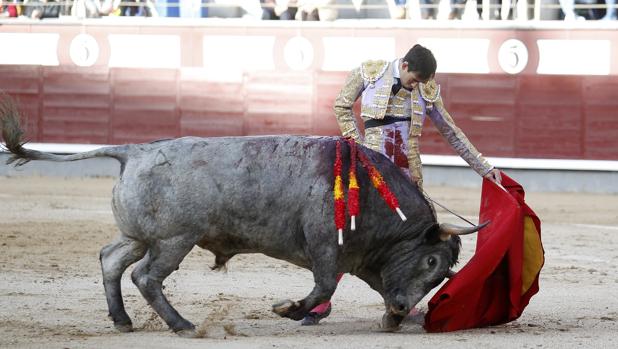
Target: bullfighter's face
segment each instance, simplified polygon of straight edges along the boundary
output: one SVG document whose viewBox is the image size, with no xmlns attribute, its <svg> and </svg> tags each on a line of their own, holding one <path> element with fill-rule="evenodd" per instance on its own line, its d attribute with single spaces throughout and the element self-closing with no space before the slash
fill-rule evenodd
<svg viewBox="0 0 618 349">
<path fill-rule="evenodd" d="M 433 76 L 428 79 L 421 79 L 421 73 L 417 71 L 408 71 L 408 62 L 403 61 L 400 66 L 400 80 L 403 87 L 408 90 L 412 90 L 420 83 L 427 83 Z"/>
<path fill-rule="evenodd" d="M 460 246 L 460 238 L 455 236 L 445 242 L 438 239 L 426 240 L 418 246 L 418 242 L 405 242 L 397 250 L 383 270 L 382 277 L 385 293 L 386 314 L 390 318 L 382 325 L 388 329 L 396 329 L 411 309 L 425 296 L 445 279 L 451 267 L 457 262 Z"/>
</svg>

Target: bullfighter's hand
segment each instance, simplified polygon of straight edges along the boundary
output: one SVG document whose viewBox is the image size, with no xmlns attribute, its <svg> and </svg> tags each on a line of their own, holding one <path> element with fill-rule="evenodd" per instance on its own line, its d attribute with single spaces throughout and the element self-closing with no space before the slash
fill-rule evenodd
<svg viewBox="0 0 618 349">
<path fill-rule="evenodd" d="M 413 175 L 412 174 L 411 178 L 414 183 L 417 184 L 418 187 L 422 187 L 422 179 L 420 177 Z"/>
<path fill-rule="evenodd" d="M 500 185 L 502 180 L 501 175 L 499 170 L 494 168 L 483 177 L 485 178 L 499 185 Z"/>
</svg>

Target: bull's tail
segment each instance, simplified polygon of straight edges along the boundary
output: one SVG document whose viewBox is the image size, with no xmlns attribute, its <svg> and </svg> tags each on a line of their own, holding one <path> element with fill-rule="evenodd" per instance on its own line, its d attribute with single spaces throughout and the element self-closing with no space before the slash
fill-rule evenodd
<svg viewBox="0 0 618 349">
<path fill-rule="evenodd" d="M 73 161 L 97 157 L 111 157 L 116 159 L 123 165 L 126 163 L 128 146 L 109 147 L 105 147 L 86 152 L 69 155 L 60 155 L 33 150 L 22 147 L 26 143 L 22 138 L 24 132 L 21 127 L 20 117 L 16 103 L 8 95 L 0 94 L 0 124 L 2 131 L 2 136 L 5 143 L 4 148 L 13 154 L 5 163 L 10 164 L 15 163 L 15 166 L 20 166 L 32 160 L 65 161 Z"/>
</svg>

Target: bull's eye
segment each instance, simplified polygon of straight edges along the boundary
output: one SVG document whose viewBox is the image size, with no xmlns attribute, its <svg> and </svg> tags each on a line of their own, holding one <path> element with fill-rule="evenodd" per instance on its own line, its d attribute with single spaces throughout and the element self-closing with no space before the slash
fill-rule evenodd
<svg viewBox="0 0 618 349">
<path fill-rule="evenodd" d="M 433 257 L 429 257 L 427 260 L 427 264 L 432 267 L 436 264 L 436 259 Z"/>
</svg>

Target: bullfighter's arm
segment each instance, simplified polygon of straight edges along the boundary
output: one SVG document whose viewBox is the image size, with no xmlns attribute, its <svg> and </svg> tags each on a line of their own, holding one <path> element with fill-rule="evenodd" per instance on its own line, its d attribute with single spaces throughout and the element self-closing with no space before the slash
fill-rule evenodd
<svg viewBox="0 0 618 349">
<path fill-rule="evenodd" d="M 423 110 L 420 104 L 414 102 L 420 97 L 416 93 L 412 93 L 412 108 L 410 130 L 408 140 L 408 149 L 407 158 L 411 179 L 417 184 L 419 188 L 422 188 L 423 179 L 422 174 L 422 165 L 420 157 L 420 137 L 422 132 L 423 122 Z"/>
<path fill-rule="evenodd" d="M 429 114 L 429 116 L 436 127 L 447 141 L 453 148 L 471 167 L 475 171 L 482 176 L 486 175 L 494 168 L 489 163 L 475 147 L 471 143 L 460 128 L 456 126 L 453 120 L 445 108 L 440 96 L 433 104 L 433 108 Z"/>
<path fill-rule="evenodd" d="M 420 157 L 419 141 L 420 135 L 415 135 L 411 134 L 408 140 L 408 148 L 409 150 L 407 156 L 409 167 L 410 174 L 414 182 L 416 182 L 419 187 L 422 188 L 423 179 L 422 172 L 422 165 Z"/>
<path fill-rule="evenodd" d="M 357 142 L 362 142 L 361 136 L 357 126 L 353 111 L 353 106 L 356 100 L 364 89 L 364 82 L 359 68 L 353 69 L 347 78 L 344 86 L 335 100 L 334 107 L 335 116 L 343 136 L 352 138 Z"/>
</svg>

